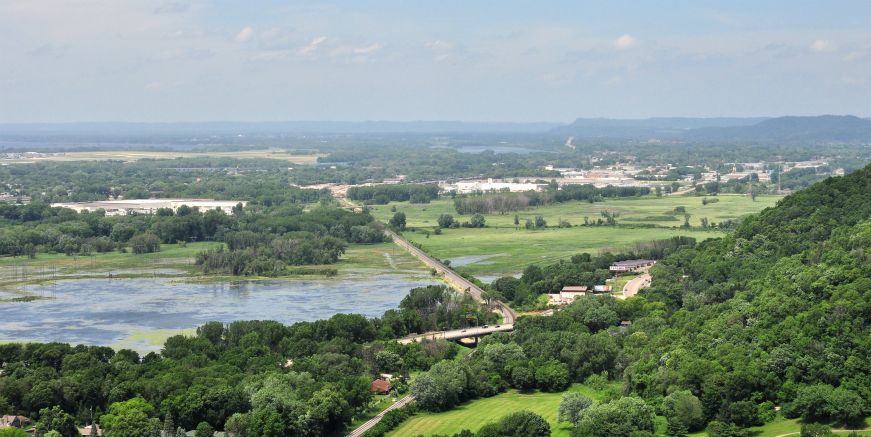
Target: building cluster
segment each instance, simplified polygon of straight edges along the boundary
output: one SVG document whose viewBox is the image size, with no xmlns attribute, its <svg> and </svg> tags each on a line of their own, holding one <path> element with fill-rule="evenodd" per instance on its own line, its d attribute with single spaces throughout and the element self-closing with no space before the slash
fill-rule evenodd
<svg viewBox="0 0 871 437">
<path fill-rule="evenodd" d="M 91 212 L 102 210 L 109 216 L 135 214 L 154 214 L 160 209 L 170 209 L 175 211 L 183 205 L 205 211 L 219 209 L 229 213 L 237 204 L 247 205 L 246 201 L 233 200 L 229 201 L 206 199 L 126 199 L 124 200 L 112 200 L 92 202 L 52 203 L 51 207 L 59 207 L 72 209 L 78 212 L 86 211 Z"/>
<path fill-rule="evenodd" d="M 529 181 L 509 181 L 489 178 L 485 180 L 473 180 L 459 181 L 451 183 L 445 182 L 439 184 L 441 190 L 449 192 L 453 191 L 459 194 L 464 194 L 482 192 L 506 192 L 504 191 L 513 192 L 542 191 L 547 187 L 547 184 L 538 183 Z"/>
<path fill-rule="evenodd" d="M 594 294 L 610 293 L 611 289 L 611 285 L 595 285 L 591 291 L 587 286 L 564 286 L 559 293 L 554 293 L 548 294 L 548 305 L 561 307 L 571 304 L 577 298 L 585 296 L 589 293 Z"/>
<path fill-rule="evenodd" d="M 53 153 L 31 152 L 0 152 L 0 160 L 26 160 L 38 158 L 45 158 L 53 156 L 62 156 L 64 153 Z"/>
<path fill-rule="evenodd" d="M 644 267 L 653 266 L 656 262 L 655 260 L 645 259 L 634 259 L 632 260 L 618 261 L 612 264 L 609 268 L 610 271 L 618 274 L 621 273 L 634 272 Z"/>
<path fill-rule="evenodd" d="M 0 192 L 0 202 L 18 204 L 28 204 L 31 200 L 31 196 L 21 195 L 17 194 L 8 192 Z"/>
</svg>

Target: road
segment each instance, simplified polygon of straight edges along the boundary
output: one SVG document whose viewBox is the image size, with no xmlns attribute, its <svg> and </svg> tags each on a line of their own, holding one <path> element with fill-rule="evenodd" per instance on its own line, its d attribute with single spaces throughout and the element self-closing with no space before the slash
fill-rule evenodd
<svg viewBox="0 0 871 437">
<path fill-rule="evenodd" d="M 459 291 L 469 293 L 477 300 L 483 301 L 482 295 L 484 291 L 479 287 L 440 262 L 427 254 L 396 233 L 390 230 L 385 230 L 385 233 L 391 237 L 394 242 L 422 261 L 424 264 L 433 269 L 444 278 L 447 283 Z M 502 326 L 513 325 L 516 319 L 516 313 L 512 309 L 502 302 L 496 301 L 495 303 L 496 309 L 503 315 Z M 423 337 L 428 334 L 422 334 Z"/>
<path fill-rule="evenodd" d="M 439 261 L 433 258 L 401 236 L 389 229 L 384 232 L 392 238 L 394 242 L 419 259 L 426 265 L 442 275 L 445 281 L 451 286 L 461 292 L 468 293 L 478 300 L 483 301 L 482 295 L 484 290 L 460 275 Z M 512 331 L 514 322 L 517 316 L 515 312 L 505 304 L 497 301 L 495 305 L 497 310 L 502 314 L 503 320 L 501 324 L 492 326 L 471 328 L 447 331 L 430 332 L 400 339 L 400 343 L 404 344 L 425 339 L 439 339 L 452 340 L 479 336 L 497 332 L 505 332 Z M 385 413 L 403 406 L 414 400 L 413 395 L 407 395 L 347 435 L 347 437 L 359 437 L 380 422 Z"/>
<path fill-rule="evenodd" d="M 347 435 L 347 437 L 359 437 L 366 433 L 370 429 L 380 422 L 380 421 L 387 412 L 403 407 L 415 399 L 413 395 L 407 395 L 390 406 L 368 421 L 364 423 Z"/>
<path fill-rule="evenodd" d="M 629 281 L 624 287 L 622 291 L 622 298 L 625 299 L 635 296 L 640 290 L 642 288 L 649 286 L 651 281 L 651 277 L 649 273 L 645 273 Z"/>
</svg>

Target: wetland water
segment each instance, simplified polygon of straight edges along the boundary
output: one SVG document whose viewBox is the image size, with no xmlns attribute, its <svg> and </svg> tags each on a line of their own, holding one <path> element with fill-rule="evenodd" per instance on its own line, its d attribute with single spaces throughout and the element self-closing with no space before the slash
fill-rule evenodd
<svg viewBox="0 0 871 437">
<path fill-rule="evenodd" d="M 79 344 L 113 345 L 142 351 L 159 350 L 163 339 L 155 337 L 155 333 L 163 333 L 163 337 L 178 331 L 192 329 L 209 321 L 262 320 L 276 320 L 285 324 L 328 318 L 337 313 L 355 313 L 373 317 L 395 307 L 411 288 L 438 283 L 425 275 L 380 274 L 376 272 L 353 272 L 337 278 L 286 279 L 208 283 L 184 282 L 178 278 L 72 279 L 42 285 L 27 286 L 28 293 L 47 298 L 24 302 L 0 303 L 0 341 L 55 341 Z"/>
</svg>

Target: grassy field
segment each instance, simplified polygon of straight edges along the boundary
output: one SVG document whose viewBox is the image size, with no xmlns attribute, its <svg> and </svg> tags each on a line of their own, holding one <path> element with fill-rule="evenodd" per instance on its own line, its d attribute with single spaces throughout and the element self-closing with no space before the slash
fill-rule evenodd
<svg viewBox="0 0 871 437">
<path fill-rule="evenodd" d="M 635 244 L 680 235 L 690 236 L 699 240 L 722 236 L 722 231 L 691 231 L 676 229 L 604 227 L 573 227 L 569 228 L 549 228 L 545 230 L 517 230 L 513 228 L 453 229 L 446 230 L 440 235 L 427 236 L 421 233 L 405 232 L 406 238 L 418 244 L 435 257 L 452 260 L 452 266 L 476 275 L 495 275 L 517 273 L 530 264 L 546 264 L 584 252 L 595 254 L 608 250 L 615 251 L 630 247 Z"/>
<path fill-rule="evenodd" d="M 762 426 L 749 428 L 751 437 L 764 437 L 797 436 L 800 434 L 802 423 L 797 419 L 787 419 L 778 415 L 776 419 Z M 867 424 L 871 417 L 865 419 L 866 425 L 863 430 L 858 430 L 857 433 L 863 436 L 871 436 L 871 429 L 867 429 Z M 838 434 L 846 434 L 853 431 L 834 427 L 831 429 Z M 700 437 L 709 435 L 704 431 L 689 434 L 690 437 Z"/>
<path fill-rule="evenodd" d="M 251 158 L 261 158 L 281 160 L 299 164 L 312 164 L 316 162 L 318 155 L 308 154 L 292 154 L 282 150 L 247 150 L 245 151 L 201 153 L 197 152 L 161 151 L 91 151 L 71 152 L 43 157 L 4 161 L 2 162 L 11 164 L 53 161 L 65 162 L 78 161 L 98 161 L 111 160 L 134 161 L 142 159 L 167 159 L 204 157 Z"/>
<path fill-rule="evenodd" d="M 498 421 L 501 417 L 517 411 L 528 410 L 540 415 L 549 423 L 554 437 L 570 436 L 571 424 L 557 422 L 557 415 L 560 399 L 564 393 L 545 393 L 541 392 L 521 393 L 514 389 L 496 396 L 472 401 L 448 411 L 437 413 L 421 413 L 411 418 L 387 436 L 398 437 L 435 434 L 450 435 L 468 429 L 474 432 L 487 423 Z M 793 434 L 798 435 L 802 423 L 795 419 L 786 419 L 779 416 L 775 420 L 762 426 L 750 428 L 752 437 L 773 437 Z M 605 391 L 598 391 L 577 383 L 568 390 L 582 393 L 596 401 L 601 401 L 605 396 Z M 664 417 L 657 416 L 655 422 L 657 435 L 665 435 L 667 423 Z M 871 431 L 867 429 L 859 431 L 859 435 L 871 435 Z M 705 431 L 690 434 L 692 436 L 707 436 Z M 612 388 L 619 389 L 619 383 L 615 383 Z M 846 430 L 836 430 L 840 433 Z"/>
<path fill-rule="evenodd" d="M 521 410 L 530 410 L 546 419 L 551 426 L 553 437 L 569 436 L 571 427 L 569 423 L 558 424 L 557 417 L 559 403 L 563 393 L 548 393 L 540 392 L 522 393 L 515 390 L 511 390 L 500 395 L 468 402 L 447 412 L 418 414 L 387 435 L 393 437 L 439 434 L 451 435 L 466 429 L 475 432 L 487 423 L 494 422 L 506 415 Z M 597 401 L 604 399 L 605 391 L 598 391 L 584 385 L 576 384 L 568 391 L 580 392 Z"/>
<path fill-rule="evenodd" d="M 747 196 L 721 195 L 716 203 L 702 204 L 701 197 L 646 197 L 608 200 L 596 203 L 570 202 L 531 209 L 517 213 L 521 223 L 538 215 L 543 216 L 551 226 L 563 219 L 575 225 L 584 223 L 584 217 L 594 220 L 600 217 L 601 210 L 619 213 L 618 223 L 622 225 L 657 225 L 657 228 L 624 226 L 616 227 L 582 227 L 560 228 L 552 227 L 542 230 L 529 230 L 514 225 L 514 214 L 486 214 L 486 229 L 459 228 L 443 230 L 442 235 L 427 235 L 423 232 L 406 232 L 405 236 L 410 240 L 422 245 L 429 253 L 441 259 L 452 259 L 452 265 L 477 275 L 494 275 L 516 273 L 528 265 L 552 262 L 581 252 L 598 253 L 605 250 L 618 250 L 630 247 L 638 243 L 680 235 L 690 236 L 700 240 L 722 236 L 722 232 L 681 229 L 683 214 L 671 214 L 676 207 L 683 206 L 691 216 L 690 223 L 698 227 L 703 216 L 714 222 L 737 218 L 775 204 L 779 196 L 759 196 L 755 202 Z M 460 220 L 468 219 L 456 214 L 451 199 L 441 199 L 428 204 L 394 203 L 372 207 L 373 215 L 385 222 L 394 214 L 393 207 L 407 215 L 407 226 L 430 232 L 437 227 L 437 219 L 440 214 L 450 214 Z"/>
<path fill-rule="evenodd" d="M 702 204 L 702 197 L 688 196 L 660 197 L 651 196 L 632 198 L 609 199 L 601 202 L 592 203 L 575 201 L 549 205 L 518 212 L 521 228 L 527 218 L 532 219 L 539 215 L 543 216 L 551 226 L 558 225 L 560 219 L 568 220 L 573 225 L 584 224 L 584 217 L 594 220 L 600 217 L 602 211 L 615 212 L 619 214 L 617 221 L 622 224 L 651 224 L 670 227 L 680 227 L 684 221 L 683 213 L 674 214 L 674 209 L 682 205 L 690 216 L 690 225 L 699 226 L 703 217 L 708 218 L 710 222 L 718 222 L 757 212 L 767 207 L 773 206 L 783 196 L 758 196 L 755 202 L 749 196 L 737 195 L 719 195 L 708 199 L 717 199 L 716 203 Z M 413 204 L 402 202 L 372 206 L 372 214 L 384 222 L 393 216 L 392 207 L 406 214 L 408 227 L 436 228 L 438 216 L 443 213 L 450 214 L 456 219 L 467 220 L 467 217 L 457 215 L 451 199 L 440 199 L 427 204 Z M 502 227 L 514 229 L 514 213 L 507 214 L 486 214 L 487 227 Z"/>
</svg>

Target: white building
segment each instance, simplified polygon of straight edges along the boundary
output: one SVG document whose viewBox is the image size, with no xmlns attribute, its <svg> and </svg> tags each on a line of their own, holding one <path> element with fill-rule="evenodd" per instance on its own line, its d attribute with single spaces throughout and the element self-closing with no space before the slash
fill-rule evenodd
<svg viewBox="0 0 871 437">
<path fill-rule="evenodd" d="M 72 209 L 78 212 L 87 211 L 92 212 L 103 209 L 107 216 L 124 215 L 131 213 L 150 214 L 156 213 L 158 209 L 168 208 L 176 211 L 180 206 L 185 205 L 192 208 L 197 208 L 201 211 L 220 209 L 228 213 L 238 204 L 246 205 L 248 201 L 240 201 L 236 200 L 228 201 L 205 199 L 127 199 L 123 200 L 113 200 L 90 202 L 54 203 L 51 207 L 59 207 Z"/>
<path fill-rule="evenodd" d="M 445 184 L 441 185 L 442 190 L 447 191 L 455 191 L 460 194 L 494 191 L 524 192 L 529 191 L 543 191 L 547 184 L 542 184 L 527 182 L 510 182 L 495 180 L 491 178 L 486 180 L 459 181 L 452 184 Z"/>
</svg>

